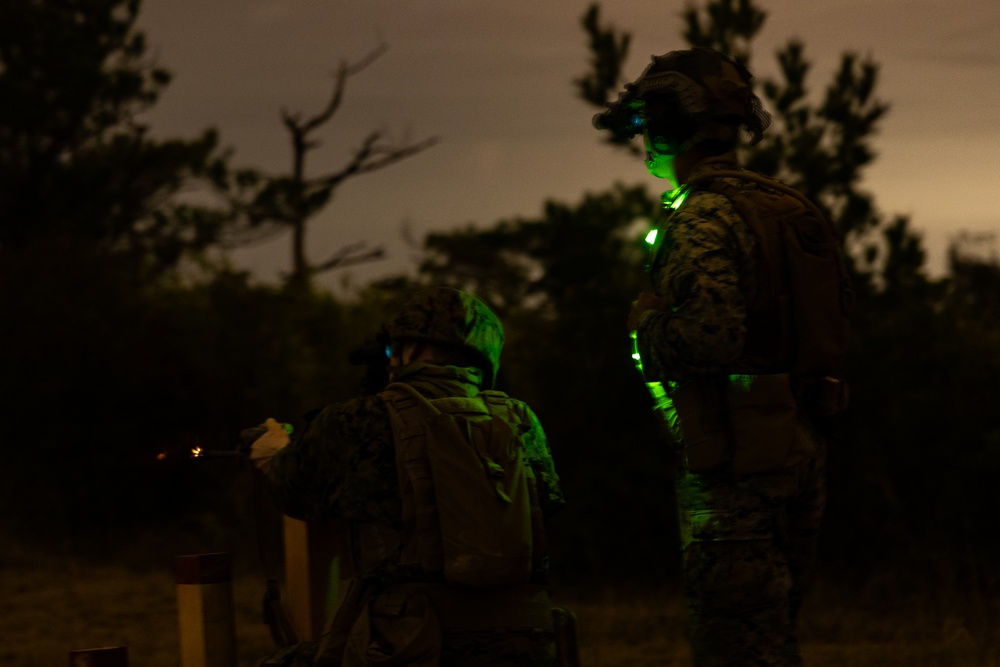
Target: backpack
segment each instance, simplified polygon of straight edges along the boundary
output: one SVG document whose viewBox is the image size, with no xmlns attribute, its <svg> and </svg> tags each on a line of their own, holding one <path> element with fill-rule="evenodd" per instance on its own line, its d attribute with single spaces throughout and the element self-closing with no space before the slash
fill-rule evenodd
<svg viewBox="0 0 1000 667">
<path fill-rule="evenodd" d="M 451 397 L 427 399 L 408 384 L 394 381 L 380 393 L 391 420 L 403 506 L 404 531 L 400 565 L 417 565 L 428 573 L 442 572 L 446 582 L 477 586 L 495 586 L 527 583 L 531 578 L 534 562 L 542 554 L 542 522 L 534 474 L 520 438 L 529 426 L 516 409 L 517 403 L 501 392 L 487 390 L 474 397 Z"/>
<path fill-rule="evenodd" d="M 854 302 L 854 294 L 845 263 L 838 233 L 830 221 L 802 194 L 778 181 L 747 171 L 723 170 L 692 179 L 688 186 L 722 195 L 731 201 L 740 216 L 751 229 L 758 243 L 757 291 L 748 309 L 747 336 L 741 367 L 736 372 L 788 372 L 796 379 L 839 378 L 843 370 L 850 333 L 850 317 Z M 763 188 L 739 188 L 721 179 L 734 178 L 761 184 Z"/>
</svg>

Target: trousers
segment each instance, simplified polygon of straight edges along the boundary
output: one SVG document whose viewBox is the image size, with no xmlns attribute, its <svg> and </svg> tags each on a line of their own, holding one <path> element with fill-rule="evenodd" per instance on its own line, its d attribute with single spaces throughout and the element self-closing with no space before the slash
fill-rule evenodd
<svg viewBox="0 0 1000 667">
<path fill-rule="evenodd" d="M 750 666 L 796 667 L 802 664 L 796 629 L 798 615 L 817 550 L 818 533 L 825 505 L 825 444 L 814 434 L 806 433 L 817 445 L 807 460 L 776 473 L 736 476 L 726 469 L 698 475 L 678 470 L 676 489 L 682 551 L 683 583 L 695 667 Z"/>
</svg>

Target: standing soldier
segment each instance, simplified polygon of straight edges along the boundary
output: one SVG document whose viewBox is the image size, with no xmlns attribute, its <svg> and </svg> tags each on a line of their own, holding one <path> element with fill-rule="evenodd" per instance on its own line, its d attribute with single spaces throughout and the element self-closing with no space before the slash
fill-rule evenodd
<svg viewBox="0 0 1000 667">
<path fill-rule="evenodd" d="M 483 301 L 466 292 L 440 287 L 421 290 L 385 325 L 390 344 L 387 357 L 389 384 L 376 394 L 327 407 L 312 418 L 299 436 L 289 439 L 272 419 L 269 433 L 254 443 L 250 456 L 268 478 L 279 507 L 290 516 L 304 520 L 345 519 L 348 525 L 347 591 L 316 652 L 315 665 L 400 665 L 456 667 L 549 667 L 555 663 L 554 623 L 547 590 L 548 561 L 543 520 L 564 503 L 544 431 L 529 406 L 493 389 L 504 339 L 502 323 Z"/>
<path fill-rule="evenodd" d="M 824 505 L 823 444 L 814 426 L 844 408 L 846 394 L 841 375 L 852 295 L 836 232 L 822 213 L 799 193 L 777 181 L 739 168 L 735 153 L 742 125 L 756 144 L 771 121 L 750 86 L 751 75 L 743 65 L 707 48 L 659 55 L 606 112 L 595 117 L 595 126 L 628 137 L 643 133 L 647 171 L 675 186 L 663 199 L 668 213 L 656 232 L 650 268 L 653 292 L 639 294 L 628 317 L 638 361 L 678 451 L 676 490 L 683 554 L 683 575 L 694 661 L 697 666 L 802 665 L 795 626 L 806 579 L 815 555 L 817 533 Z"/>
</svg>

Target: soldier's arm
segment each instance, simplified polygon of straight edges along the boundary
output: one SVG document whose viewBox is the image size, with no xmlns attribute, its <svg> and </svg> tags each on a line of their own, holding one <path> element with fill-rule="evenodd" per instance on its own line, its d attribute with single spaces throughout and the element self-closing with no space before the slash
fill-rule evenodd
<svg viewBox="0 0 1000 667">
<path fill-rule="evenodd" d="M 290 516 L 306 520 L 328 520 L 341 518 L 360 521 L 372 521 L 392 525 L 399 524 L 402 511 L 391 430 L 384 406 L 377 396 L 368 396 L 325 408 L 312 418 L 300 435 L 273 458 L 269 476 L 279 508 Z"/>
<path fill-rule="evenodd" d="M 528 428 L 523 437 L 523 441 L 536 479 L 540 507 L 545 516 L 550 516 L 566 504 L 545 433 L 539 420 L 532 410 L 522 403 Z"/>
<path fill-rule="evenodd" d="M 732 232 L 736 213 L 713 197 L 706 197 L 704 201 L 695 200 L 691 206 L 678 211 L 672 219 L 672 243 L 657 291 L 672 305 L 666 310 L 645 311 L 639 319 L 637 331 L 639 350 L 645 364 L 651 365 L 663 379 L 683 379 L 693 374 L 715 371 L 737 359 L 742 350 L 745 334 L 746 301 L 740 288 L 739 267 L 739 248 Z"/>
<path fill-rule="evenodd" d="M 337 513 L 335 503 L 336 491 L 342 486 L 345 467 L 345 448 L 339 440 L 336 425 L 338 406 L 330 406 L 317 414 L 300 433 L 294 435 L 290 443 L 273 456 L 267 475 L 275 502 L 283 513 L 295 518 L 308 521 L 323 518 L 334 518 Z"/>
</svg>

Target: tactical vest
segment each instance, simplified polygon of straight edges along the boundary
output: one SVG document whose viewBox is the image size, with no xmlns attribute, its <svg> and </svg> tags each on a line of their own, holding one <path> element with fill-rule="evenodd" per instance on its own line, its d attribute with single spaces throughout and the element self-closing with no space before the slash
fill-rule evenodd
<svg viewBox="0 0 1000 667">
<path fill-rule="evenodd" d="M 544 531 L 534 475 L 520 438 L 529 427 L 513 400 L 501 392 L 485 391 L 474 397 L 426 398 L 406 383 L 392 383 L 378 395 L 385 401 L 392 426 L 403 507 L 403 541 L 399 565 L 416 566 L 428 573 L 442 573 L 446 582 L 475 586 L 520 585 L 531 580 L 535 565 L 545 554 Z"/>
<path fill-rule="evenodd" d="M 846 384 L 840 379 L 846 354 L 854 296 L 836 229 L 806 197 L 777 181 L 747 171 L 712 171 L 688 182 L 689 191 L 706 190 L 726 197 L 752 232 L 757 244 L 756 287 L 747 308 L 745 343 L 741 358 L 722 372 L 696 377 L 685 383 L 650 388 L 674 440 L 682 445 L 687 471 L 702 474 L 727 467 L 736 474 L 770 473 L 795 465 L 810 456 L 815 446 L 798 424 L 800 410 L 814 416 L 832 416 L 846 407 Z M 740 188 L 721 179 L 732 178 L 758 183 L 762 188 Z"/>
<path fill-rule="evenodd" d="M 374 583 L 357 578 L 350 579 L 338 610 L 331 618 L 319 646 L 315 664 L 333 667 L 434 667 L 439 664 L 446 633 L 473 633 L 481 637 L 503 637 L 497 631 L 523 631 L 543 642 L 546 633 L 557 633 L 556 653 L 576 656 L 576 646 L 564 639 L 575 632 L 571 613 L 551 607 L 547 589 L 531 579 L 546 552 L 542 519 L 535 478 L 521 439 L 530 426 L 521 404 L 500 392 L 486 391 L 474 397 L 426 398 L 407 383 L 392 382 L 380 394 L 391 420 L 403 509 L 402 539 L 388 537 L 377 553 L 394 543 L 399 550 L 398 564 L 405 570 L 422 570 L 430 581 Z M 370 541 L 383 542 L 377 532 L 364 531 Z M 439 573 L 445 582 L 434 581 Z"/>
<path fill-rule="evenodd" d="M 850 315 L 853 308 L 854 296 L 837 232 L 824 215 L 803 195 L 778 181 L 750 172 L 729 170 L 711 172 L 690 180 L 688 186 L 693 190 L 706 190 L 726 197 L 752 231 L 757 242 L 757 287 L 748 309 L 744 353 L 732 371 L 736 373 L 765 373 L 788 372 L 795 378 L 841 377 L 850 333 Z M 762 188 L 740 188 L 722 179 L 734 178 L 761 184 Z"/>
</svg>

